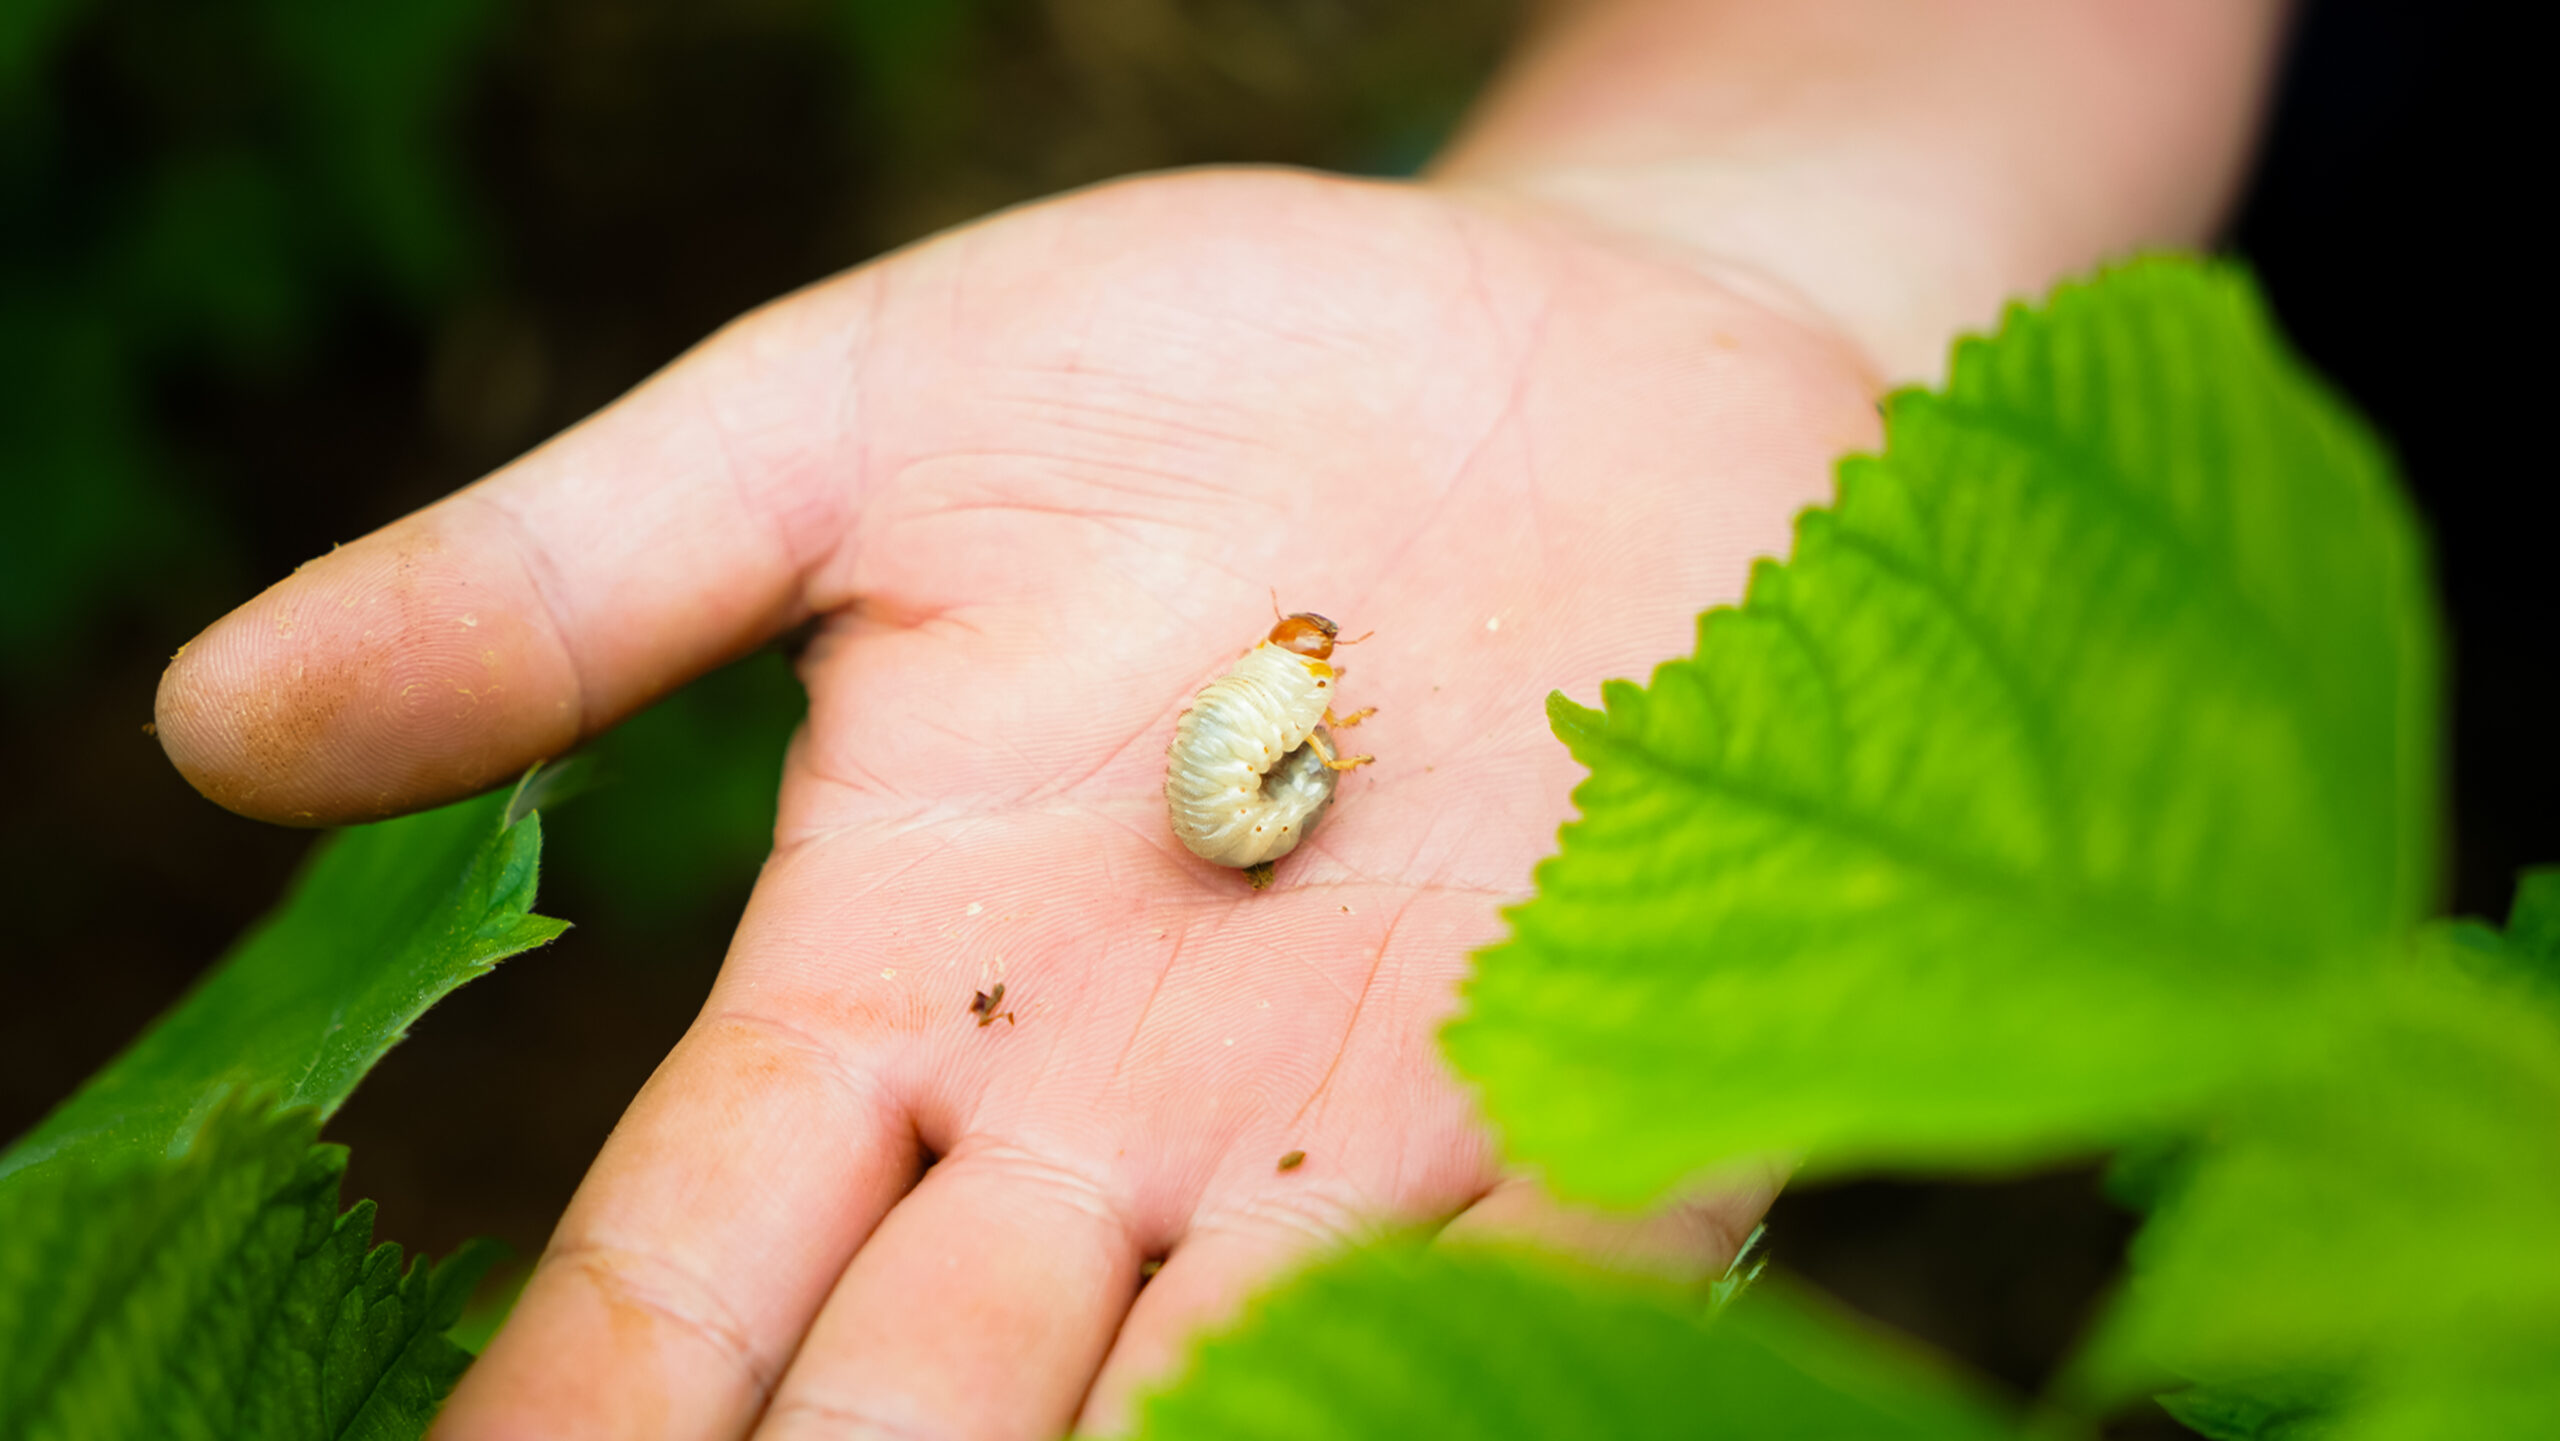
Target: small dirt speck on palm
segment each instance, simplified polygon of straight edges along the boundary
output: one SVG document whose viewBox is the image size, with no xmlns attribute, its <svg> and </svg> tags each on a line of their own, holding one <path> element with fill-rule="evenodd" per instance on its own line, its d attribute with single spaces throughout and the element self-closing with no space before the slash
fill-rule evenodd
<svg viewBox="0 0 2560 1441">
<path fill-rule="evenodd" d="M 1004 983 L 998 982 L 990 992 L 975 992 L 970 1008 L 971 1013 L 977 1017 L 976 1024 L 982 1029 L 1000 1018 L 1010 1025 L 1016 1023 L 1012 1011 L 998 1012 L 996 1008 L 1002 1003 L 1006 988 Z"/>
<path fill-rule="evenodd" d="M 1253 890 L 1258 891 L 1266 889 L 1271 885 L 1276 867 L 1276 863 L 1267 861 L 1244 868 L 1244 875 Z"/>
<path fill-rule="evenodd" d="M 1306 1159 L 1306 1153 L 1301 1150 L 1292 1150 L 1280 1157 L 1276 1167 L 1278 1171 L 1284 1173 L 1292 1171 L 1303 1165 Z"/>
</svg>

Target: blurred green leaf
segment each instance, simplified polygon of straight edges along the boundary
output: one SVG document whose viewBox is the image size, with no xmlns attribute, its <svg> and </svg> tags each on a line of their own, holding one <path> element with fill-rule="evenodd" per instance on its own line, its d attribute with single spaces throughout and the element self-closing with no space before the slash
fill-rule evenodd
<svg viewBox="0 0 2560 1441">
<path fill-rule="evenodd" d="M 110 1441 L 114 1438 L 334 1438 L 418 1436 L 469 1359 L 443 1335 L 498 1248 L 478 1243 L 437 1267 L 421 1261 L 404 1268 L 397 1245 L 370 1246 L 372 1204 L 337 1211 L 344 1148 L 311 1144 L 319 1122 L 310 1108 L 278 1113 L 262 1097 L 234 1096 L 213 1111 L 183 1155 L 111 1149 L 0 1179 L 0 1425 L 11 1438 Z"/>
<path fill-rule="evenodd" d="M 2004 1164 L 2154 1133 L 2222 1088 L 2315 1043 L 2330 992 L 2368 973 L 2426 906 L 2434 865 L 2433 615 L 2416 532 L 2374 439 L 2286 352 L 2248 279 L 2224 266 L 2160 258 L 2108 272 L 1958 348 L 1946 391 L 1892 399 L 1885 455 L 1843 463 L 1838 505 L 1802 516 L 1792 561 L 1759 569 L 1744 605 L 1702 617 L 1697 655 L 1604 688 L 1606 715 L 1558 702 L 1555 727 L 1592 771 L 1535 900 L 1511 912 L 1513 938 L 1487 951 L 1446 1044 L 1518 1156 L 1541 1163 L 1562 1189 L 1630 1202 L 1737 1155 L 1809 1152 L 1817 1170 L 1870 1163 Z"/>
<path fill-rule="evenodd" d="M 499 793 L 433 812 L 343 833 L 324 842 L 284 903 L 134 1045 L 0 1159 L 0 1413 L 13 1437 L 416 1437 L 468 1359 L 446 1335 L 495 1250 L 476 1243 L 441 1266 L 403 1266 L 397 1246 L 370 1246 L 371 1203 L 337 1212 L 344 1148 L 313 1145 L 320 1123 L 418 1016 L 450 990 L 565 928 L 531 912 L 541 842 L 540 818 Z"/>
<path fill-rule="evenodd" d="M 2518 994 L 2517 981 L 2485 986 L 2449 965 L 2419 965 L 2388 977 L 2358 1025 L 2340 1026 L 2322 1062 L 2274 1083 L 2231 1112 L 2136 1240 L 2132 1282 L 2083 1364 L 2083 1384 L 2112 1396 L 2174 1376 L 2196 1377 L 2229 1394 L 2256 1394 L 2252 1376 L 2352 1374 L 2356 1404 L 2343 1409 L 2339 1436 L 2511 1435 L 2495 1419 L 2522 1397 L 2560 1398 L 2560 1016 Z"/>
<path fill-rule="evenodd" d="M 482 1353 L 511 1313 L 532 1277 L 533 1267 L 529 1264 L 520 1264 L 499 1271 L 467 1301 L 446 1331 L 446 1337 L 457 1347 L 475 1357 Z"/>
<path fill-rule="evenodd" d="M 594 744 L 594 784 L 560 823 L 559 868 L 590 895 L 610 897 L 617 917 L 637 926 L 661 927 L 708 919 L 729 920 L 715 908 L 741 904 L 772 844 L 783 752 L 806 710 L 806 697 L 783 654 L 767 650 L 696 681 L 615 728 Z"/>
<path fill-rule="evenodd" d="M 0 1180 L 49 1162 L 182 1153 L 203 1118 L 231 1095 L 255 1091 L 327 1117 L 417 1018 L 452 989 L 566 930 L 565 923 L 531 914 L 542 839 L 538 814 L 506 826 L 508 796 L 495 794 L 428 813 L 344 832 L 322 843 L 281 908 L 252 930 L 181 1002 L 43 1123 L 0 1155 Z"/>
<path fill-rule="evenodd" d="M 130 373 L 131 357 L 114 327 L 41 294 L 0 292 L 0 433 L 8 447 L 9 483 L 0 495 L 0 685 L 17 690 L 42 684 L 53 662 L 80 641 L 84 619 L 183 556 L 191 534 L 200 538 L 213 530 L 165 482 L 164 459 L 155 446 Z"/>
<path fill-rule="evenodd" d="M 831 10 L 844 55 L 858 79 L 871 117 L 886 122 L 908 150 L 945 145 L 977 106 L 960 63 L 979 20 L 977 0 L 832 0 Z"/>
<path fill-rule="evenodd" d="M 1717 1314 L 1695 1293 L 1522 1252 L 1395 1246 L 1368 1247 L 1311 1270 L 1258 1302 L 1237 1330 L 1203 1343 L 1188 1374 L 1171 1390 L 1146 1401 L 1137 1435 L 1151 1441 L 1429 1437 L 1463 1441 L 1566 1437 L 1907 1438 L 1990 1438 L 2015 1434 L 1996 1411 L 1956 1382 L 1768 1281 Z"/>
<path fill-rule="evenodd" d="M 2560 986 L 2560 866 L 2530 869 L 2521 874 L 2503 937 L 2506 948 L 2519 965 L 2548 985 Z"/>
<path fill-rule="evenodd" d="M 2335 1412 L 2344 1388 L 2336 1376 L 2323 1373 L 2289 1373 L 2238 1383 L 2191 1386 L 2156 1398 L 2177 1421 L 2213 1441 L 2324 1441 L 2335 1433 Z"/>
<path fill-rule="evenodd" d="M 295 107 L 293 131 L 351 233 L 345 237 L 405 301 L 418 304 L 450 287 L 473 262 L 476 238 L 473 216 L 458 177 L 459 150 L 450 129 L 474 62 L 492 38 L 503 9 L 492 0 L 407 0 L 397 5 L 347 5 L 325 0 L 264 0 L 262 16 Z"/>
<path fill-rule="evenodd" d="M 315 298 L 295 250 L 288 183 L 268 158 L 243 147 L 174 156 L 151 177 L 125 238 L 130 250 L 111 259 L 121 289 L 117 301 L 139 338 L 152 348 L 196 345 L 252 353 L 274 351 L 309 325 L 308 308 Z"/>
<path fill-rule="evenodd" d="M 2560 1004 L 2560 866 L 2525 870 L 2520 876 L 2505 929 L 2474 919 L 2456 919 L 2432 927 L 2430 938 L 2454 964 L 2488 985 L 2521 979 L 2554 1004 Z"/>
<path fill-rule="evenodd" d="M 2340 1441 L 2437 1441 L 2441 1438 L 2535 1438 L 2551 1435 L 2560 1412 L 2560 1329 L 2547 1325 L 2537 1335 L 2457 1334 L 2434 1338 L 2434 1345 L 2378 1368 L 2377 1382 L 2366 1404 L 2343 1420 L 2332 1434 Z"/>
<path fill-rule="evenodd" d="M 0 7 L 0 128 L 25 121 L 25 112 L 32 108 L 36 78 L 80 7 L 80 0 L 14 0 Z"/>
<path fill-rule="evenodd" d="M 449 294 L 476 266 L 479 224 L 460 176 L 459 112 L 477 63 L 507 12 L 489 0 L 416 0 L 387 7 L 276 0 L 231 9 L 146 0 L 86 6 L 37 0 L 0 7 L 0 208 L 12 221 L 0 230 L 0 430 L 11 462 L 0 527 L 0 670 L 11 687 L 37 687 L 111 615 L 168 590 L 171 565 L 220 574 L 230 543 L 203 476 L 187 473 L 155 399 L 170 379 L 203 369 L 273 373 L 354 302 L 387 300 L 412 312 Z M 52 70 L 80 55 L 77 83 L 56 84 Z"/>
</svg>

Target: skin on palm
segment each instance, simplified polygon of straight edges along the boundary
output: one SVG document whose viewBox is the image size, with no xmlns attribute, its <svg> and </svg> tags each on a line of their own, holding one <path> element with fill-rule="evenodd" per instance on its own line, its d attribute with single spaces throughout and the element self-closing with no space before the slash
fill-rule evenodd
<svg viewBox="0 0 2560 1441">
<path fill-rule="evenodd" d="M 1448 1223 L 1443 1236 L 1536 1236 L 1669 1269 L 1710 1269 L 1766 1202 L 1765 1184 L 1647 1220 L 1573 1214 L 1511 1176 L 1432 1041 L 1466 966 L 1567 816 L 1577 769 L 1544 727 L 1542 702 L 1688 649 L 1699 609 L 1739 597 L 1752 559 L 1785 549 L 1789 516 L 1826 495 L 1832 457 L 1875 442 L 1877 382 L 1992 297 L 2090 258 L 2076 240 L 1953 271 L 1942 225 L 1903 289 L 1869 303 L 1891 227 L 1821 223 L 1874 218 L 1856 186 L 1710 187 L 1736 265 L 1646 231 L 1622 205 L 1535 204 L 1518 143 L 1461 145 L 1455 187 L 1388 186 L 1281 173 L 1199 173 L 1112 185 L 977 224 L 769 306 L 735 324 L 610 409 L 475 487 L 312 565 L 205 633 L 165 677 L 157 720 L 172 759 L 208 796 L 262 818 L 323 824 L 402 811 L 489 785 L 805 618 L 821 624 L 801 663 L 812 711 L 787 760 L 774 852 L 705 1011 L 607 1143 L 512 1319 L 447 1409 L 441 1436 L 844 1434 L 1031 1436 L 1115 1423 L 1190 1331 L 1317 1246 L 1386 1222 Z M 1162 808 L 1163 753 L 1178 711 L 1259 628 L 1270 589 L 1377 631 L 1350 667 L 1379 764 L 1345 776 L 1332 814 L 1262 894 L 1175 843 Z M 1640 147 L 1559 166 L 1658 210 L 1698 196 Z M 1533 63 L 1510 110 L 1563 134 L 1589 101 Z M 1000 979 L 1017 1025 L 978 1027 L 969 1002 Z M 2184 221 L 2099 226 L 2107 245 Z"/>
</svg>

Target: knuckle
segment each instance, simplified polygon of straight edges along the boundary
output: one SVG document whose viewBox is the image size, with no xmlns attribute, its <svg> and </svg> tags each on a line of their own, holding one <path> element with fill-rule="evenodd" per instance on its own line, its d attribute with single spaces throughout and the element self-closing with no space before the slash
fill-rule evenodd
<svg viewBox="0 0 2560 1441">
<path fill-rule="evenodd" d="M 1003 1185 L 1008 1192 L 1032 1204 L 1071 1211 L 1093 1219 L 1121 1224 L 1123 1207 L 1105 1180 L 1089 1171 L 1035 1149 L 1012 1143 L 991 1143 L 963 1153 L 969 1166 Z"/>
</svg>

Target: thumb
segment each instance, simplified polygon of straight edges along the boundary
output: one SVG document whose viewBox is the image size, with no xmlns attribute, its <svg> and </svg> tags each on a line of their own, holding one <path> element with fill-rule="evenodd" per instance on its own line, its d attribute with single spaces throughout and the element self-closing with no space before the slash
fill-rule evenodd
<svg viewBox="0 0 2560 1441">
<path fill-rule="evenodd" d="M 155 728 L 173 764 L 205 796 L 246 816 L 289 824 L 325 825 L 372 819 L 457 799 L 509 778 L 811 614 L 811 581 L 840 544 L 860 488 L 856 365 L 867 339 L 869 274 L 859 272 L 771 305 L 733 324 L 605 410 L 490 477 L 304 566 L 185 645 L 161 678 Z"/>
</svg>

